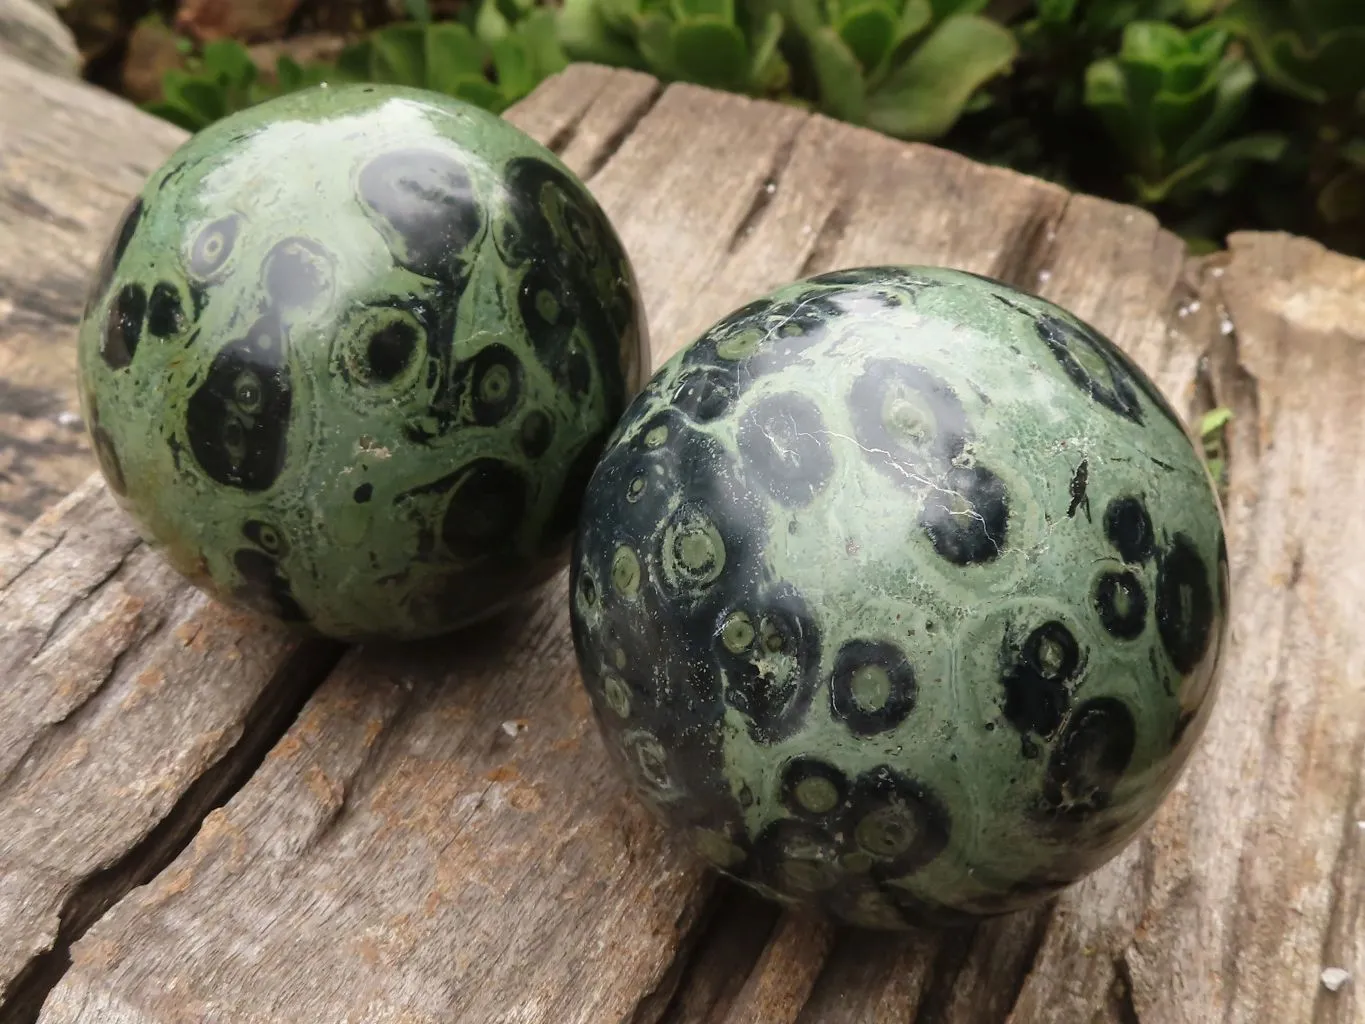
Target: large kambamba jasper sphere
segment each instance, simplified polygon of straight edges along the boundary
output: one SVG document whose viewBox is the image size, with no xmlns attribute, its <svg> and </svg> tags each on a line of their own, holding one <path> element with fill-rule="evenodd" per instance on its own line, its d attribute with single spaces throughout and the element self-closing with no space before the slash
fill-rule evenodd
<svg viewBox="0 0 1365 1024">
<path fill-rule="evenodd" d="M 1028 906 L 1101 866 L 1134 837 L 1176 781 L 1210 715 L 1230 593 L 1220 506 L 1201 456 L 1157 387 L 1111 343 L 1062 308 L 994 281 L 948 269 L 876 267 L 832 273 L 791 284 L 725 317 L 661 368 L 628 409 L 589 485 L 571 570 L 571 615 L 581 671 L 607 746 L 641 797 L 710 863 L 771 897 L 871 928 L 965 920 Z"/>
<path fill-rule="evenodd" d="M 442 633 L 495 613 L 564 566 L 584 486 L 611 429 L 648 371 L 646 333 L 633 273 L 612 225 L 581 182 L 548 150 L 491 113 L 433 93 L 382 86 L 320 87 L 268 102 L 220 121 L 191 138 L 152 176 L 122 219 L 97 274 L 79 338 L 79 380 L 83 412 L 107 483 L 147 537 L 180 571 L 217 597 L 333 637 L 408 639 Z"/>
</svg>

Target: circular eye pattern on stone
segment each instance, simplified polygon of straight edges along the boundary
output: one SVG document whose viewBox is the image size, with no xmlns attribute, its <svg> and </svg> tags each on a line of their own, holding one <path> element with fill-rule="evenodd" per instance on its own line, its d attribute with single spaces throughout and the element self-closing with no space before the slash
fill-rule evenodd
<svg viewBox="0 0 1365 1024">
<path fill-rule="evenodd" d="M 358 389 L 372 389 L 388 393 L 406 391 L 420 383 L 427 366 L 425 328 L 410 311 L 390 306 L 359 307 L 347 318 L 337 336 L 342 370 L 348 380 Z"/>
<path fill-rule="evenodd" d="M 242 221 L 241 216 L 234 213 L 214 220 L 199 231 L 192 242 L 187 262 L 187 266 L 191 274 L 200 279 L 213 279 L 226 265 L 233 252 Z"/>
</svg>

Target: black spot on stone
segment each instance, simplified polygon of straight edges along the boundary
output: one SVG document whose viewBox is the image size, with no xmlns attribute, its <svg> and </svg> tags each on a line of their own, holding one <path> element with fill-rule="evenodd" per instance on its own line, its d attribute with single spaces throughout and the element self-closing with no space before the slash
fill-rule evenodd
<svg viewBox="0 0 1365 1024">
<path fill-rule="evenodd" d="M 411 148 L 382 154 L 367 164 L 359 175 L 358 184 L 361 200 L 375 212 L 388 230 L 390 246 L 398 263 L 427 278 L 464 281 L 462 254 L 477 237 L 483 225 L 483 215 L 467 169 L 452 156 L 427 149 Z"/>
<path fill-rule="evenodd" d="M 284 466 L 292 400 L 289 370 L 282 356 L 285 342 L 279 319 L 267 315 L 253 325 L 245 337 L 226 344 L 213 359 L 203 383 L 192 393 L 187 404 L 186 433 L 195 459 L 210 478 L 223 485 L 255 492 L 270 488 Z"/>
<path fill-rule="evenodd" d="M 855 735 L 867 737 L 893 729 L 904 721 L 914 707 L 917 689 L 914 671 L 901 650 L 889 642 L 857 639 L 845 642 L 837 653 L 830 683 L 831 708 L 836 719 L 843 722 Z"/>
<path fill-rule="evenodd" d="M 1081 665 L 1081 651 L 1073 634 L 1061 622 L 1049 621 L 1035 628 L 1025 640 L 1017 656 L 1012 658 L 1005 654 L 1002 682 L 1005 692 L 1003 713 L 1007 721 L 1022 734 L 1032 733 L 1049 739 L 1060 725 L 1070 705 L 1070 683 Z"/>
<path fill-rule="evenodd" d="M 94 273 L 86 305 L 86 316 L 105 295 L 140 223 L 144 210 L 144 204 L 141 196 L 136 196 L 126 207 L 112 236 L 104 250 Z"/>
<path fill-rule="evenodd" d="M 399 377 L 409 366 L 418 348 L 419 335 L 416 326 L 404 321 L 392 321 L 383 325 L 370 336 L 366 351 L 366 361 L 369 380 L 378 383 L 387 383 Z"/>
<path fill-rule="evenodd" d="M 373 493 L 373 485 L 369 483 L 359 485 L 354 491 L 353 496 L 355 503 L 366 503 L 371 500 Z"/>
<path fill-rule="evenodd" d="M 1105 573 L 1098 579 L 1093 599 L 1102 624 L 1109 634 L 1119 639 L 1130 640 L 1139 637 L 1145 628 L 1147 609 L 1147 597 L 1138 578 L 1131 572 Z"/>
<path fill-rule="evenodd" d="M 1144 564 L 1152 557 L 1155 547 L 1154 531 L 1149 514 L 1141 498 L 1134 496 L 1115 498 L 1107 506 L 1104 516 L 1105 533 L 1109 542 L 1119 553 L 1125 562 L 1132 564 Z"/>
<path fill-rule="evenodd" d="M 735 383 L 733 375 L 715 367 L 700 367 L 686 373 L 679 381 L 674 390 L 671 401 L 674 408 L 698 423 L 706 423 L 725 415 L 735 401 Z"/>
<path fill-rule="evenodd" d="M 1136 742 L 1136 726 L 1132 713 L 1121 700 L 1111 697 L 1097 697 L 1082 703 L 1075 710 L 1049 758 L 1043 783 L 1042 808 L 1047 816 L 1063 822 L 1079 822 L 1109 805 L 1114 791 L 1131 761 Z"/>
<path fill-rule="evenodd" d="M 817 624 L 802 596 L 788 584 L 774 585 L 745 611 L 753 627 L 753 640 L 744 650 L 732 651 L 718 634 L 713 649 L 726 678 L 724 700 L 746 718 L 749 734 L 758 743 L 771 744 L 787 737 L 800 727 L 819 683 L 821 639 Z"/>
<path fill-rule="evenodd" d="M 950 467 L 953 459 L 961 453 L 970 432 L 962 403 L 949 385 L 923 368 L 893 360 L 871 359 L 850 390 L 847 403 L 858 442 L 869 462 L 898 486 L 919 493 L 926 485 L 925 477 L 936 470 L 943 471 Z"/>
<path fill-rule="evenodd" d="M 969 468 L 955 467 L 949 470 L 941 484 L 927 495 L 918 522 L 941 557 L 955 565 L 965 566 L 990 562 L 1000 555 L 1007 543 L 1009 511 L 1008 492 L 1002 479 L 980 465 Z"/>
<path fill-rule="evenodd" d="M 521 528 L 525 514 L 529 488 L 527 480 L 515 466 L 495 458 L 474 459 L 455 474 L 449 502 L 442 521 L 441 536 L 447 548 L 460 559 L 481 559 L 507 546 Z"/>
<path fill-rule="evenodd" d="M 141 337 L 147 308 L 147 295 L 142 286 L 131 282 L 121 289 L 109 308 L 100 351 L 102 359 L 110 369 L 119 370 L 127 367 L 132 361 Z"/>
<path fill-rule="evenodd" d="M 595 470 L 604 447 L 608 431 L 604 429 L 587 440 L 569 465 L 562 482 L 554 510 L 545 527 L 545 536 L 556 543 L 563 537 L 571 534 L 578 521 L 584 493 Z"/>
<path fill-rule="evenodd" d="M 309 307 L 329 290 L 333 273 L 333 257 L 323 246 L 308 238 L 290 237 L 277 242 L 265 257 L 264 282 L 267 293 L 275 304 L 282 309 Z"/>
<path fill-rule="evenodd" d="M 581 399 L 590 394 L 592 382 L 592 370 L 590 361 L 586 353 L 575 345 L 570 348 L 567 358 L 565 377 L 570 393 Z"/>
<path fill-rule="evenodd" d="M 519 438 L 522 451 L 530 458 L 538 458 L 546 452 L 553 438 L 553 426 L 547 414 L 540 410 L 532 410 L 523 418 L 519 433 Z"/>
<path fill-rule="evenodd" d="M 208 301 L 208 289 L 199 283 L 191 282 L 189 287 L 192 307 L 192 321 L 198 322 Z"/>
<path fill-rule="evenodd" d="M 826 830 L 814 823 L 786 818 L 768 824 L 754 841 L 752 874 L 759 881 L 781 892 L 801 898 L 834 889 L 839 885 L 844 872 L 839 863 L 840 848 Z"/>
<path fill-rule="evenodd" d="M 294 597 L 289 580 L 281 571 L 277 560 L 258 550 L 243 547 L 234 553 L 233 563 L 244 582 L 234 590 L 234 596 L 242 603 L 287 622 L 302 622 L 307 620 L 307 615 Z"/>
<path fill-rule="evenodd" d="M 522 364 L 513 351 L 499 342 L 484 347 L 470 361 L 469 382 L 471 407 L 475 424 L 482 426 L 493 426 L 503 421 L 516 409 L 520 401 L 523 379 Z"/>
<path fill-rule="evenodd" d="M 1158 560 L 1156 619 L 1162 645 L 1176 670 L 1183 675 L 1188 674 L 1199 664 L 1207 650 L 1217 614 L 1207 569 L 1192 540 L 1183 534 L 1177 532 L 1168 548 L 1161 553 Z"/>
<path fill-rule="evenodd" d="M 228 260 L 234 247 L 241 223 L 241 217 L 236 214 L 229 214 L 212 222 L 202 229 L 192 243 L 188 261 L 189 271 L 198 278 L 207 279 L 216 274 Z"/>
<path fill-rule="evenodd" d="M 1074 473 L 1070 485 L 1070 500 L 1066 516 L 1073 519 L 1078 509 L 1084 507 L 1088 521 L 1090 517 L 1090 505 L 1087 493 L 1088 471 L 1088 460 L 1083 459 Z"/>
<path fill-rule="evenodd" d="M 180 293 L 176 285 L 169 281 L 160 281 L 153 287 L 148 303 L 146 322 L 147 331 L 153 336 L 164 339 L 178 334 L 186 328 L 187 322 Z"/>
<path fill-rule="evenodd" d="M 783 805 L 798 817 L 826 822 L 842 810 L 849 791 L 849 782 L 839 769 L 819 759 L 804 756 L 792 759 L 783 770 L 781 788 Z"/>
<path fill-rule="evenodd" d="M 249 520 L 243 524 L 243 535 L 254 544 L 273 557 L 278 558 L 286 557 L 290 547 L 281 532 L 271 524 L 258 520 Z"/>
<path fill-rule="evenodd" d="M 764 490 L 784 507 L 802 507 L 807 506 L 828 482 L 834 471 L 834 460 L 819 409 L 810 398 L 792 393 L 767 395 L 744 415 L 739 428 L 739 450 L 744 467 Z"/>
<path fill-rule="evenodd" d="M 92 444 L 98 464 L 111 490 L 121 496 L 127 493 L 125 479 L 120 461 L 111 436 L 102 426 L 96 425 L 91 429 Z"/>
<path fill-rule="evenodd" d="M 861 851 L 873 858 L 872 877 L 880 879 L 899 878 L 922 868 L 936 858 L 947 846 L 951 832 L 951 817 L 945 804 L 927 785 L 905 776 L 884 764 L 859 775 L 855 782 L 848 812 L 841 829 Z"/>
<path fill-rule="evenodd" d="M 1093 331 L 1081 329 L 1064 319 L 1043 312 L 1034 318 L 1034 330 L 1075 385 L 1101 405 L 1139 425 L 1143 424 L 1143 415 L 1126 365 L 1117 357 L 1115 347 Z M 1102 364 L 1103 369 L 1096 373 L 1095 363 Z"/>
<path fill-rule="evenodd" d="M 578 322 L 577 303 L 570 287 L 570 280 L 553 272 L 548 266 L 535 265 L 525 274 L 518 292 L 518 308 L 539 360 L 549 371 L 563 373 L 565 355 Z"/>
</svg>

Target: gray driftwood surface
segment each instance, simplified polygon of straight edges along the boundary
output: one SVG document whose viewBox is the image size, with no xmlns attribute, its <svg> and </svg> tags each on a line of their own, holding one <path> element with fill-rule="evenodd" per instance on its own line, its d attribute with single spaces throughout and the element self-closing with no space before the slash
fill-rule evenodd
<svg viewBox="0 0 1365 1024">
<path fill-rule="evenodd" d="M 0 1020 L 79 1024 L 429 1024 L 1010 1022 L 1337 1022 L 1365 1021 L 1365 633 L 1365 266 L 1290 236 L 1235 235 L 1228 254 L 1198 264 L 1147 214 L 787 108 L 582 65 L 551 80 L 508 115 L 578 169 L 617 224 L 642 282 L 658 362 L 718 316 L 767 288 L 808 272 L 872 262 L 933 262 L 995 275 L 1060 301 L 1123 344 L 1191 419 L 1214 403 L 1232 407 L 1228 517 L 1235 609 L 1220 703 L 1200 751 L 1152 826 L 1114 862 L 1048 906 L 960 932 L 881 937 L 789 917 L 710 878 L 670 846 L 610 773 L 576 679 L 559 581 L 479 635 L 398 650 L 305 645 L 192 594 L 141 547 L 93 478 L 0 553 Z M 66 400 L 79 287 L 121 202 L 181 136 L 105 96 L 0 64 L 0 310 L 0 376 Z M 48 456 L 34 448 L 17 479 L 44 480 Z M 1324 968 L 1343 967 L 1353 979 L 1333 993 L 1319 979 Z"/>
</svg>

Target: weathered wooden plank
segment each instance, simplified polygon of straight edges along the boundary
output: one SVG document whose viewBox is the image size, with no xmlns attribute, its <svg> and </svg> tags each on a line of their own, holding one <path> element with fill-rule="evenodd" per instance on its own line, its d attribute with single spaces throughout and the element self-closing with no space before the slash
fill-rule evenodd
<svg viewBox="0 0 1365 1024">
<path fill-rule="evenodd" d="M 143 113 L 107 93 L 42 73 L 0 54 L 0 240 L 0 369 L 0 538 L 15 536 L 44 510 L 78 485 L 96 468 L 80 421 L 75 392 L 75 334 L 85 298 L 86 283 L 110 230 L 134 190 L 186 135 L 181 129 Z"/>
<path fill-rule="evenodd" d="M 49 6 L 35 0 L 0 0 L 0 53 L 51 74 L 75 78 L 79 72 L 81 60 L 72 32 Z"/>
<path fill-rule="evenodd" d="M 305 697 L 336 659 L 333 644 L 302 643 L 273 627 L 227 613 L 180 582 L 159 557 L 143 546 L 110 499 L 101 481 L 93 480 L 45 515 L 0 555 L 0 677 L 5 683 L 0 729 L 0 1019 L 29 1019 L 46 989 L 65 966 L 66 945 L 111 904 L 172 857 L 194 833 L 204 813 L 236 788 L 297 713 Z"/>
</svg>

